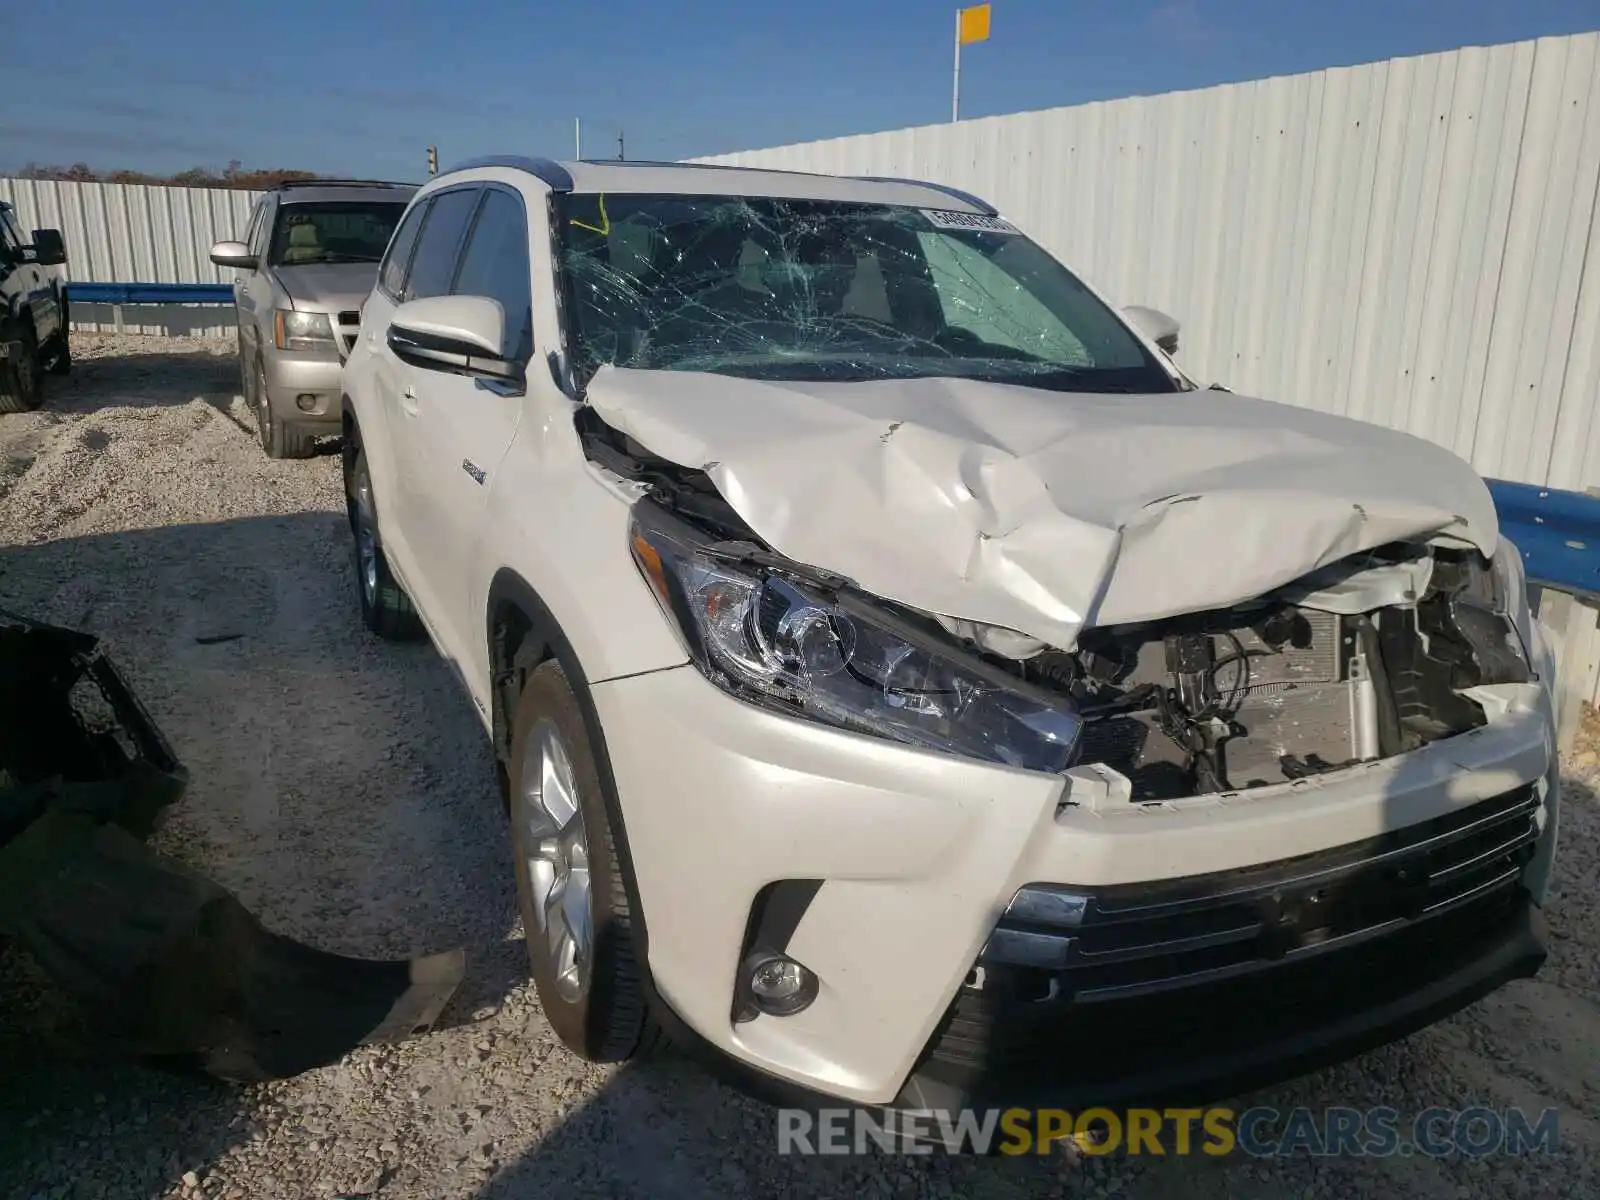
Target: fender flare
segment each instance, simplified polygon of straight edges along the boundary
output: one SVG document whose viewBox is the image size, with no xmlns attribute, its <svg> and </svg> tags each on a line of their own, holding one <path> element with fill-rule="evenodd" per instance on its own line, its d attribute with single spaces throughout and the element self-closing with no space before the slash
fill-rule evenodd
<svg viewBox="0 0 1600 1200">
<path fill-rule="evenodd" d="M 501 657 L 497 641 L 500 636 L 500 614 L 509 607 L 525 620 L 529 629 L 519 648 L 531 641 L 540 660 L 552 657 L 559 663 L 576 698 L 597 767 L 606 814 L 610 824 L 631 912 L 633 935 L 639 951 L 647 992 L 653 1004 L 658 1002 L 648 968 L 648 920 L 639 891 L 624 816 L 604 734 L 590 684 L 577 653 L 550 608 L 535 589 L 515 570 L 503 566 L 492 578 L 485 606 L 485 635 L 491 667 L 491 695 L 498 701 L 500 686 Z M 510 713 L 501 713 L 500 717 L 509 724 Z M 501 748 L 495 745 L 497 758 Z"/>
</svg>

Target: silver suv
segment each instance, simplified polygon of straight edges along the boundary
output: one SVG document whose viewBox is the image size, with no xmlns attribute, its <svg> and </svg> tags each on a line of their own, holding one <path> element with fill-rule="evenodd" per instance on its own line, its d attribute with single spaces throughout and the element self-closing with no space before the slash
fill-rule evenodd
<svg viewBox="0 0 1600 1200">
<path fill-rule="evenodd" d="M 366 181 L 315 180 L 282 184 L 268 191 L 254 206 L 245 240 L 217 242 L 209 253 L 212 263 L 237 272 L 234 280 L 243 395 L 255 410 L 262 447 L 270 458 L 302 458 L 311 455 L 316 437 L 340 432 L 340 367 L 356 340 L 361 308 L 376 279 L 377 266 L 416 186 Z"/>
</svg>

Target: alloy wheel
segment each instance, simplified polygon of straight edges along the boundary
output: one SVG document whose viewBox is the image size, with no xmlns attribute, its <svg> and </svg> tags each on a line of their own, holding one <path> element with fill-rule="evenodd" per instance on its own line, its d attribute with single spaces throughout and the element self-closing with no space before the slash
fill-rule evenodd
<svg viewBox="0 0 1600 1200">
<path fill-rule="evenodd" d="M 593 960 L 593 925 L 588 843 L 570 755 L 553 722 L 539 721 L 529 735 L 521 764 L 519 792 L 513 797 L 513 818 L 516 823 L 518 852 L 530 907 L 539 929 L 527 931 L 530 937 L 543 937 L 557 991 L 566 1000 L 575 1001 L 586 991 Z"/>
</svg>

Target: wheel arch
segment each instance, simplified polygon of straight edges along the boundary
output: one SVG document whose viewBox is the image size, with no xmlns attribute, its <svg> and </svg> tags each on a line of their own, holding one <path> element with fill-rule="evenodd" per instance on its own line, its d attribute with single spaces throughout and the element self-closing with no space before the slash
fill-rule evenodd
<svg viewBox="0 0 1600 1200">
<path fill-rule="evenodd" d="M 352 401 L 347 393 L 342 393 L 340 402 L 341 410 L 341 467 L 347 499 L 349 495 L 351 478 L 356 458 L 362 448 L 361 429 Z"/>
<path fill-rule="evenodd" d="M 491 581 L 486 604 L 486 632 L 490 670 L 491 726 L 496 769 L 503 795 L 508 795 L 511 724 L 524 679 L 538 666 L 553 659 L 559 663 L 577 701 L 597 768 L 604 804 L 622 874 L 647 995 L 655 999 L 649 971 L 647 917 L 639 893 L 624 817 L 602 727 L 587 676 L 573 646 L 551 610 L 536 590 L 514 568 L 500 568 Z"/>
</svg>

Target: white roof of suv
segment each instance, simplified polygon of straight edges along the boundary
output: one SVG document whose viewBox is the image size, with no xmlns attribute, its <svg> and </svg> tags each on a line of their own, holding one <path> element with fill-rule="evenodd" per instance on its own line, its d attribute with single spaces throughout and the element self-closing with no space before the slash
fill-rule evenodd
<svg viewBox="0 0 1600 1200">
<path fill-rule="evenodd" d="M 708 164 L 639 162 L 612 160 L 553 161 L 548 159 L 499 156 L 462 162 L 431 181 L 435 183 L 456 173 L 487 168 L 505 168 L 533 173 L 555 191 L 585 193 L 762 196 L 869 203 L 993 214 L 993 207 L 975 196 L 936 183 L 908 180 L 835 176 Z"/>
</svg>

